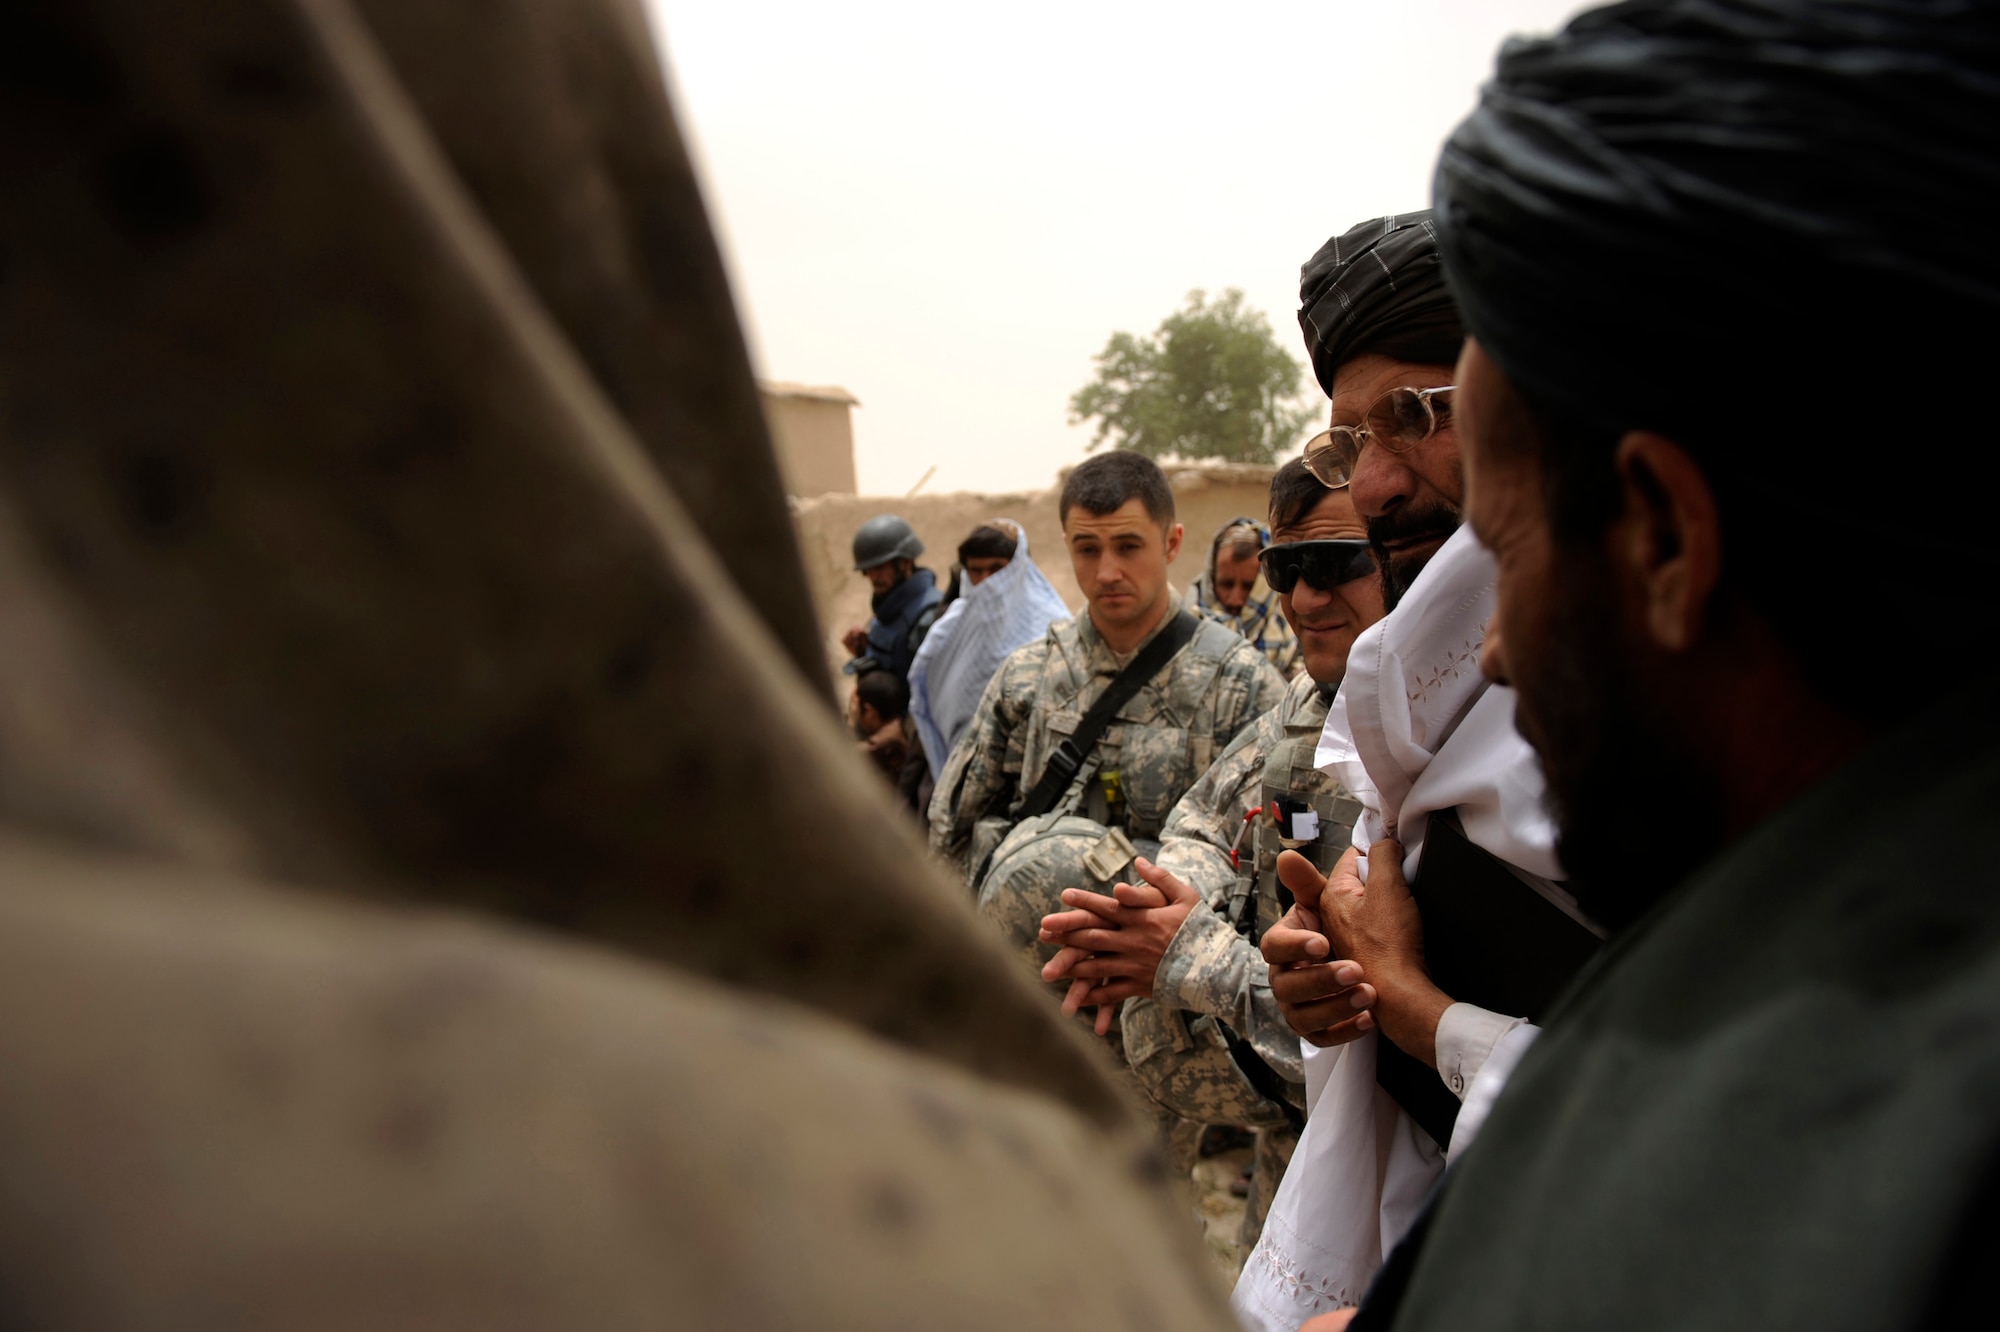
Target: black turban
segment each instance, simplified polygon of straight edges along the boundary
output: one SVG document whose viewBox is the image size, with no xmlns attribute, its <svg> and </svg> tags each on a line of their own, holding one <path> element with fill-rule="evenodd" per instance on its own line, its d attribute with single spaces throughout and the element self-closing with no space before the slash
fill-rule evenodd
<svg viewBox="0 0 2000 1332">
<path fill-rule="evenodd" d="M 1553 38 L 1509 41 L 1475 111 L 1448 140 L 1435 177 L 1436 219 L 1446 268 L 1470 333 L 1530 399 L 1583 426 L 1665 432 L 1760 492 L 1788 491 L 1818 503 L 1854 495 L 1875 468 L 1903 449 L 1992 475 L 1983 395 L 1964 384 L 1988 380 L 2000 338 L 2000 4 L 1874 0 L 1638 0 L 1583 14 Z M 1937 496 L 1897 496 L 1923 508 Z"/>
<path fill-rule="evenodd" d="M 1465 336 L 1456 305 L 1446 284 L 1430 210 L 1369 220 L 1328 241 L 1301 270 L 1300 321 L 1316 377 L 1330 397 L 1336 368 L 1358 354 L 1374 352 L 1406 362 L 1454 364 Z"/>
</svg>

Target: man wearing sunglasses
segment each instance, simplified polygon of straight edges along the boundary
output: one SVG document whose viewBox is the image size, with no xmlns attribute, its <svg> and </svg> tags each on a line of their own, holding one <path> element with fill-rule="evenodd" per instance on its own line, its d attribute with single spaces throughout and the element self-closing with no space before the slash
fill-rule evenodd
<svg viewBox="0 0 2000 1332">
<path fill-rule="evenodd" d="M 1097 1005 L 1099 1032 L 1108 1030 L 1113 1009 L 1128 999 L 1122 1017 L 1126 1058 L 1139 1081 L 1156 1100 L 1192 1122 L 1257 1130 L 1253 1177 L 1240 1244 L 1248 1252 L 1298 1136 L 1305 1098 L 1300 1043 L 1273 998 L 1257 941 L 1291 903 L 1274 870 L 1283 849 L 1302 850 L 1329 872 L 1347 847 L 1357 805 L 1339 783 L 1314 769 L 1314 750 L 1356 636 L 1383 615 L 1380 574 L 1348 492 L 1329 489 L 1295 459 L 1272 477 L 1269 520 L 1273 542 L 1261 552 L 1262 570 L 1297 638 L 1304 668 L 1280 704 L 1227 748 L 1175 808 L 1164 830 L 1158 862 L 1140 860 L 1137 883 L 1117 885 L 1111 898 L 1076 888 L 1063 893 L 1064 910 L 1043 917 L 1040 938 L 1062 949 L 1041 973 L 1047 981 L 1071 981 L 1066 1010 Z"/>
</svg>

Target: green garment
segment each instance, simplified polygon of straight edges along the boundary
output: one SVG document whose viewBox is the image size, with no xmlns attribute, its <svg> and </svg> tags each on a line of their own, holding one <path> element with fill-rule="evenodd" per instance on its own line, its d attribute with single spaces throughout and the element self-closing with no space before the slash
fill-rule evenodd
<svg viewBox="0 0 2000 1332">
<path fill-rule="evenodd" d="M 1966 1219 L 1996 1214 L 1988 1172 L 2000 1147 L 2000 836 L 2000 694 L 1991 683 L 1886 740 L 1747 835 L 1616 942 L 1570 993 L 1508 1086 L 1477 1143 L 1448 1177 L 1399 1299 L 1390 1293 L 1398 1255 L 1359 1325 L 1409 1329 L 1873 1329 L 1939 1325 L 1961 1301 Z"/>
</svg>

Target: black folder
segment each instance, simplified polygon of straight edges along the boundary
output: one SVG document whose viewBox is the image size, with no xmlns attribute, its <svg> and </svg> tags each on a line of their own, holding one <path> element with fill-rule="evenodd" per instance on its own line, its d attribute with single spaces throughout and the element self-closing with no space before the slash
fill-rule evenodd
<svg viewBox="0 0 2000 1332">
<path fill-rule="evenodd" d="M 1565 986 L 1602 946 L 1605 932 L 1586 917 L 1561 887 L 1514 868 L 1468 840 L 1455 810 L 1431 815 L 1417 879 L 1410 887 L 1423 921 L 1425 964 L 1433 982 L 1451 998 L 1506 1015 L 1539 1020 Z M 1440 1147 L 1448 1145 L 1461 1102 L 1435 1071 L 1382 1038 L 1377 1043 L 1377 1081 Z"/>
</svg>

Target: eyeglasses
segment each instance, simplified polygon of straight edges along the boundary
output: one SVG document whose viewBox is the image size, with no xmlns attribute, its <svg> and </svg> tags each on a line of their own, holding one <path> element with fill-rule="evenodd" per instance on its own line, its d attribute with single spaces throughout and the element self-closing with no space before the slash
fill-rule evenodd
<svg viewBox="0 0 2000 1332">
<path fill-rule="evenodd" d="M 1393 453 L 1404 453 L 1431 437 L 1450 416 L 1455 385 L 1424 389 L 1400 387 L 1387 391 L 1370 406 L 1359 427 L 1335 426 L 1314 436 L 1306 445 L 1303 460 L 1306 467 L 1329 488 L 1339 489 L 1349 485 L 1364 444 L 1373 439 Z"/>
<path fill-rule="evenodd" d="M 1376 574 L 1377 566 L 1368 541 L 1352 539 L 1330 539 L 1275 544 L 1265 548 L 1260 555 L 1267 583 L 1282 596 L 1290 594 L 1302 578 L 1314 588 L 1324 591 Z"/>
</svg>

